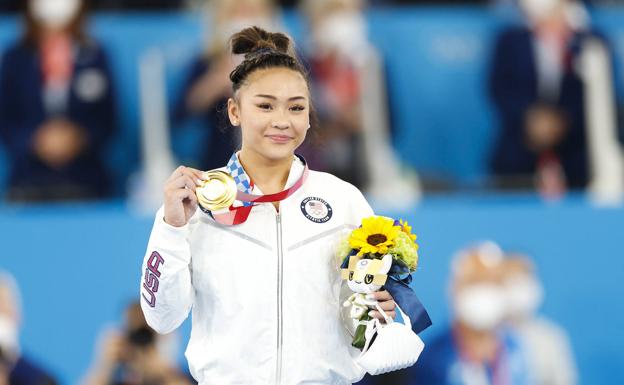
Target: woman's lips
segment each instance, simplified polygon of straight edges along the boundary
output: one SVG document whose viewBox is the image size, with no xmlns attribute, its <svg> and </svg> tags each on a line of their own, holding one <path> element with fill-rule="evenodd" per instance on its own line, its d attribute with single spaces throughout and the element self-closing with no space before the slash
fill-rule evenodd
<svg viewBox="0 0 624 385">
<path fill-rule="evenodd" d="M 267 135 L 266 137 L 270 139 L 272 141 L 276 143 L 286 143 L 292 140 L 293 138 L 287 135 Z"/>
</svg>

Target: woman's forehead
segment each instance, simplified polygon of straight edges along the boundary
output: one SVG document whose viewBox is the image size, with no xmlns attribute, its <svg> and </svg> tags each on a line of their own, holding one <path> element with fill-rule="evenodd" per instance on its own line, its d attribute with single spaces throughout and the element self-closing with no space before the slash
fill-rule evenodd
<svg viewBox="0 0 624 385">
<path fill-rule="evenodd" d="M 257 95 L 270 95 L 280 99 L 288 99 L 301 96 L 308 98 L 308 88 L 307 83 L 301 73 L 292 69 L 279 67 L 280 68 L 273 68 L 256 70 L 249 75 L 244 86 L 240 88 L 246 95 L 253 97 Z"/>
</svg>

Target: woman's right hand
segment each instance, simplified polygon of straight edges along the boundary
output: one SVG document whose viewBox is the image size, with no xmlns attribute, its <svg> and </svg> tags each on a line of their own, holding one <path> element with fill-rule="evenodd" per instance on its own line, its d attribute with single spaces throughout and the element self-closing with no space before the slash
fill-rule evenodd
<svg viewBox="0 0 624 385">
<path fill-rule="evenodd" d="M 164 189 L 164 218 L 165 222 L 175 227 L 180 227 L 186 225 L 196 210 L 198 205 L 195 190 L 200 184 L 204 174 L 200 171 L 189 167 L 180 166 L 171 174 L 166 183 Z"/>
</svg>

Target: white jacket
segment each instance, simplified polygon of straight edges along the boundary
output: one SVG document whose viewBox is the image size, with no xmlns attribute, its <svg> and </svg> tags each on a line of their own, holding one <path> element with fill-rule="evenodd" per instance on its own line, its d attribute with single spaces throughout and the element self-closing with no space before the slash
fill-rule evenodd
<svg viewBox="0 0 624 385">
<path fill-rule="evenodd" d="M 351 346 L 351 337 L 345 329 L 341 316 L 341 282 L 339 266 L 335 253 L 339 241 L 360 224 L 362 218 L 372 215 L 373 211 L 357 188 L 329 174 L 310 171 L 308 179 L 300 189 L 280 203 L 279 214 L 271 202 L 254 206 L 247 222 L 234 226 L 222 226 L 198 209 L 187 225 L 177 228 L 164 223 L 162 207 L 157 214 L 144 261 L 141 285 L 142 307 L 148 324 L 159 333 L 169 333 L 181 325 L 192 308 L 192 331 L 186 354 L 192 374 L 200 385 L 259 384 L 349 384 L 361 380 L 365 371 L 353 361 L 361 352 Z M 298 160 L 294 160 L 286 187 L 292 186 L 302 173 L 304 165 Z M 262 194 L 256 186 L 253 193 Z"/>
</svg>

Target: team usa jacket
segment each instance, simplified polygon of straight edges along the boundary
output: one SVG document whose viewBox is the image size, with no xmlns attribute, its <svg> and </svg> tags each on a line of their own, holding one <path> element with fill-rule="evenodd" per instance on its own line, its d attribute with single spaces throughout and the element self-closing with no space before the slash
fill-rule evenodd
<svg viewBox="0 0 624 385">
<path fill-rule="evenodd" d="M 362 218 L 373 215 L 373 211 L 357 188 L 327 173 L 310 171 L 308 178 L 300 189 L 280 203 L 279 212 L 270 202 L 255 205 L 245 223 L 224 227 L 199 209 L 185 226 L 173 227 L 164 222 L 162 208 L 158 211 L 145 255 L 141 285 L 142 307 L 148 324 L 159 333 L 168 333 L 176 329 L 192 310 L 192 330 L 186 353 L 191 372 L 200 385 L 259 384 L 349 384 L 361 380 L 365 371 L 354 362 L 360 352 L 351 346 L 351 336 L 343 325 L 341 309 L 343 287 L 335 254 L 339 242 L 361 223 Z M 300 160 L 294 159 L 286 186 L 291 187 L 301 175 L 304 167 Z M 255 186 L 252 194 L 263 194 Z"/>
</svg>

